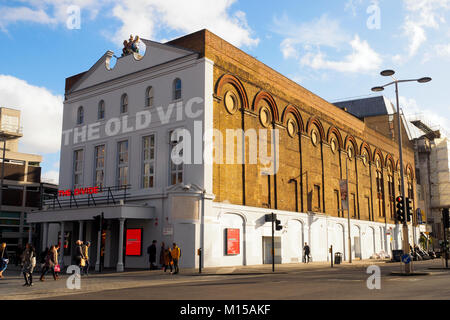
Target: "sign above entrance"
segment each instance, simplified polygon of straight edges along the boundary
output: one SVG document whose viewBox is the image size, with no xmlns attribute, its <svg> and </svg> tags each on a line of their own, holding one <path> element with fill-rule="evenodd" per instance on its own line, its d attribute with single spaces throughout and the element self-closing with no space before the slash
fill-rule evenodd
<svg viewBox="0 0 450 320">
<path fill-rule="evenodd" d="M 69 189 L 65 190 L 58 190 L 58 196 L 62 196 L 62 197 L 66 196 L 70 196 L 73 194 L 74 196 L 83 195 L 96 194 L 100 192 L 98 186 L 94 187 L 90 187 L 73 189 L 74 190 Z"/>
<path fill-rule="evenodd" d="M 230 228 L 226 229 L 227 250 L 227 255 L 236 255 L 240 254 L 240 229 L 233 229 Z"/>
</svg>

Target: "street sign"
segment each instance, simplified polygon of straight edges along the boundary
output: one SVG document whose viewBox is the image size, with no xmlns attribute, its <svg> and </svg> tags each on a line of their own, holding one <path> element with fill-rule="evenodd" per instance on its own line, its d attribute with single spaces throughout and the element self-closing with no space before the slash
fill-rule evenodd
<svg viewBox="0 0 450 320">
<path fill-rule="evenodd" d="M 173 235 L 173 227 L 167 227 L 163 228 L 163 235 L 166 236 Z"/>
<path fill-rule="evenodd" d="M 411 262 L 411 256 L 409 254 L 406 254 L 402 255 L 401 259 L 403 263 L 408 264 Z"/>
</svg>

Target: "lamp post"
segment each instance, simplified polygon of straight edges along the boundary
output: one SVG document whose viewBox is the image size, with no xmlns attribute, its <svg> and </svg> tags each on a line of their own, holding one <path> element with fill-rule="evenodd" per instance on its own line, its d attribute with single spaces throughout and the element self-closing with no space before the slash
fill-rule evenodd
<svg viewBox="0 0 450 320">
<path fill-rule="evenodd" d="M 406 202 L 404 180 L 403 156 L 402 149 L 401 122 L 400 116 L 398 88 L 398 83 L 409 82 L 414 82 L 425 83 L 433 80 L 429 77 L 425 77 L 417 79 L 413 79 L 399 80 L 394 77 L 395 71 L 393 70 L 385 70 L 380 73 L 383 76 L 389 76 L 394 80 L 386 85 L 374 87 L 371 90 L 374 92 L 380 92 L 384 90 L 384 88 L 390 85 L 395 84 L 396 101 L 397 108 L 398 126 L 398 139 L 399 153 L 400 167 L 401 189 L 401 195 L 403 199 L 403 207 L 406 208 Z M 407 221 L 406 216 L 403 222 L 403 253 L 408 255 L 409 251 L 409 235 Z M 410 274 L 412 267 L 411 269 L 411 264 L 405 264 L 405 272 Z"/>
</svg>

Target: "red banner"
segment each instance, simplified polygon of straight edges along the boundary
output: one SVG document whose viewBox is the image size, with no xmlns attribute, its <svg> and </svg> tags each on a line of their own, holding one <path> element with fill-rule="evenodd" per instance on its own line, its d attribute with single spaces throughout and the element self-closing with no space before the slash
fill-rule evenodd
<svg viewBox="0 0 450 320">
<path fill-rule="evenodd" d="M 142 254 L 142 229 L 127 229 L 126 234 L 126 256 L 141 256 Z"/>
<path fill-rule="evenodd" d="M 226 229 L 227 243 L 227 254 L 230 255 L 238 255 L 240 252 L 240 229 Z"/>
</svg>

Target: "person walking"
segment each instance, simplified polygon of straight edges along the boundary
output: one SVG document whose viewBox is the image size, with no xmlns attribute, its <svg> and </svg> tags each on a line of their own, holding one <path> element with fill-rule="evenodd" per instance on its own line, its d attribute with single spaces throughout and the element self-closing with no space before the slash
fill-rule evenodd
<svg viewBox="0 0 450 320">
<path fill-rule="evenodd" d="M 89 249 L 91 244 L 88 240 L 85 245 L 83 247 L 83 253 L 85 260 L 84 274 L 87 276 L 89 272 L 90 261 L 89 258 Z"/>
<path fill-rule="evenodd" d="M 75 253 L 75 257 L 76 265 L 80 268 L 80 272 L 84 269 L 85 265 L 85 259 L 84 257 L 82 245 L 84 243 L 80 240 L 77 240 L 76 243 Z"/>
<path fill-rule="evenodd" d="M 305 263 L 309 263 L 310 261 L 310 248 L 306 242 L 305 243 L 305 244 L 303 248 L 304 255 L 303 259 Z"/>
<path fill-rule="evenodd" d="M 161 244 L 160 251 L 160 255 L 159 264 L 161 265 L 161 269 L 164 269 L 165 267 L 165 253 L 166 247 L 165 249 L 165 244 L 163 241 Z"/>
<path fill-rule="evenodd" d="M 153 240 L 151 245 L 147 248 L 147 252 L 149 255 L 150 270 L 152 270 L 156 269 L 156 252 L 157 250 L 156 245 L 157 241 L 155 240 Z"/>
<path fill-rule="evenodd" d="M 7 253 L 6 243 L 2 243 L 0 247 L 0 278 L 4 278 L 3 273 L 7 268 L 9 262 L 8 251 Z"/>
<path fill-rule="evenodd" d="M 56 275 L 55 271 L 55 267 L 57 264 L 57 251 L 54 245 L 52 245 L 48 251 L 47 255 L 46 255 L 44 267 L 40 277 L 40 281 L 44 281 L 45 280 L 45 276 L 47 272 L 51 270 L 53 275 L 54 280 L 57 280 L 58 278 Z"/>
<path fill-rule="evenodd" d="M 177 243 L 173 243 L 173 247 L 171 251 L 171 255 L 173 260 L 174 270 L 174 274 L 180 273 L 179 272 L 179 260 L 181 256 L 181 249 L 175 244 Z"/>
<path fill-rule="evenodd" d="M 27 243 L 25 251 L 23 252 L 22 259 L 22 272 L 25 280 L 25 284 L 22 286 L 31 286 L 33 285 L 32 274 L 34 269 L 36 265 L 36 254 L 35 249 L 31 243 Z"/>
</svg>

